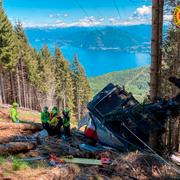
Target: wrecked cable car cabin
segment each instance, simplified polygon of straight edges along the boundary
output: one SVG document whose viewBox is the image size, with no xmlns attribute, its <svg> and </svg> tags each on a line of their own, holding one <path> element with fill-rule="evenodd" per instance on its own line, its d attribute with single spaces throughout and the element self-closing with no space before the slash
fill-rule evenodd
<svg viewBox="0 0 180 180">
<path fill-rule="evenodd" d="M 161 102 L 145 104 L 145 105 L 141 104 L 134 98 L 132 94 L 127 92 L 125 89 L 118 86 L 111 84 L 109 84 L 95 96 L 91 102 L 89 102 L 87 107 L 89 111 L 87 115 L 79 122 L 79 128 L 86 124 L 85 134 L 90 138 L 94 139 L 102 144 L 110 146 L 116 148 L 120 150 L 125 151 L 132 149 L 144 149 L 149 140 L 150 133 L 158 132 L 160 137 L 164 131 L 165 127 L 166 111 L 169 107 L 168 102 Z M 165 109 L 164 107 L 164 103 L 166 104 Z M 156 121 L 158 116 L 158 122 Z"/>
</svg>

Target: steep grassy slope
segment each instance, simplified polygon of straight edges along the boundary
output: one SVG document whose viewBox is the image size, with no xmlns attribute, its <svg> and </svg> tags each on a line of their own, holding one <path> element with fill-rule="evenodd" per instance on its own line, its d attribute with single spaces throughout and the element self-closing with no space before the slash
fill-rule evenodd
<svg viewBox="0 0 180 180">
<path fill-rule="evenodd" d="M 133 69 L 122 71 L 109 73 L 107 74 L 95 77 L 89 79 L 92 90 L 94 95 L 105 86 L 109 83 L 113 83 L 122 86 L 124 85 L 127 91 L 132 92 L 135 97 L 141 102 L 142 102 L 146 94 L 149 90 L 149 84 L 148 86 L 149 78 L 149 67 L 142 67 L 140 68 Z"/>
</svg>

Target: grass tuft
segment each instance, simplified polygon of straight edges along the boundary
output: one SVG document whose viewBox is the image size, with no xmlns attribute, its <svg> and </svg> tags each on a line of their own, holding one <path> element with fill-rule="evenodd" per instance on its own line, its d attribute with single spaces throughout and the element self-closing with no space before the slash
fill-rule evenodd
<svg viewBox="0 0 180 180">
<path fill-rule="evenodd" d="M 2 165 L 5 161 L 5 157 L 1 156 L 0 157 L 0 165 Z"/>
<path fill-rule="evenodd" d="M 24 170 L 28 168 L 29 166 L 27 162 L 20 160 L 16 158 L 13 158 L 12 162 L 12 166 L 14 171 L 20 170 Z"/>
</svg>

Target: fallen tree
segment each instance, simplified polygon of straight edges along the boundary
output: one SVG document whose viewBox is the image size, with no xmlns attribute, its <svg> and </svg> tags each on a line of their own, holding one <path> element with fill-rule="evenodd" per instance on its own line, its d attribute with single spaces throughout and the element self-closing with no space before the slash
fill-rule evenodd
<svg viewBox="0 0 180 180">
<path fill-rule="evenodd" d="M 1 155 L 10 154 L 18 153 L 28 151 L 36 147 L 37 144 L 36 143 L 20 142 L 11 142 L 4 144 L 0 144 L 0 153 Z"/>
<path fill-rule="evenodd" d="M 42 127 L 41 124 L 33 123 L 6 123 L 2 122 L 1 124 L 0 122 L 0 153 L 1 155 L 8 154 L 13 154 L 28 151 L 36 147 L 38 140 L 38 136 L 41 131 Z"/>
<path fill-rule="evenodd" d="M 13 123 L 1 122 L 0 125 L 0 130 L 11 129 L 17 129 L 21 130 L 26 131 L 26 130 L 34 132 L 40 131 L 42 128 L 41 124 L 35 123 Z"/>
<path fill-rule="evenodd" d="M 9 135 L 5 137 L 0 137 L 0 144 L 3 144 L 11 142 L 36 142 L 37 141 L 37 137 L 36 139 L 33 135 L 23 136 L 25 135 Z"/>
</svg>

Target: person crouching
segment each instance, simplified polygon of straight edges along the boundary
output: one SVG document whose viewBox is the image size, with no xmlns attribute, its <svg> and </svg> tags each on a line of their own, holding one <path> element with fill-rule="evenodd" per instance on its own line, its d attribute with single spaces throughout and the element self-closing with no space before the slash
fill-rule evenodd
<svg viewBox="0 0 180 180">
<path fill-rule="evenodd" d="M 61 128 L 63 124 L 63 122 L 61 116 L 59 114 L 58 109 L 57 107 L 53 107 L 52 112 L 50 114 L 50 121 L 49 125 L 50 123 L 48 134 L 49 132 L 49 135 L 55 136 L 53 135 L 58 135 L 58 137 L 61 137 Z"/>
<path fill-rule="evenodd" d="M 71 136 L 70 131 L 70 113 L 69 109 L 64 109 L 63 112 L 63 124 L 64 134 L 65 138 L 69 138 Z"/>
</svg>

